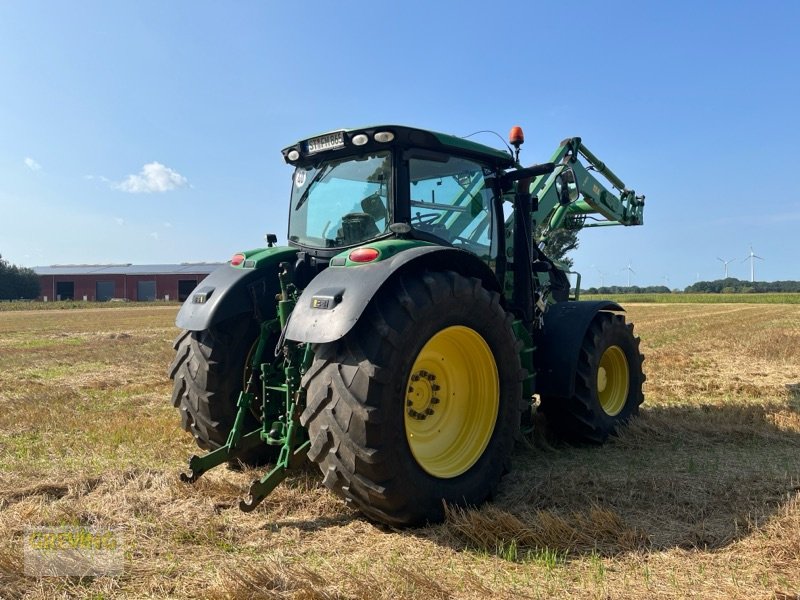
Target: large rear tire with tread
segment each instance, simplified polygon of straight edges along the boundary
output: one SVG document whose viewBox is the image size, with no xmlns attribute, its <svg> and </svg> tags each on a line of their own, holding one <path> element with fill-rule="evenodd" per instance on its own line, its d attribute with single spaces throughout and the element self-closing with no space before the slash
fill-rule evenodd
<svg viewBox="0 0 800 600">
<path fill-rule="evenodd" d="M 551 428 L 565 440 L 580 443 L 603 443 L 632 417 L 637 414 L 644 399 L 642 388 L 645 377 L 641 367 L 644 357 L 639 350 L 640 339 L 633 334 L 633 324 L 626 323 L 623 315 L 600 311 L 586 332 L 580 351 L 576 370 L 575 391 L 571 398 L 541 397 L 541 410 L 545 415 Z"/>
<path fill-rule="evenodd" d="M 523 404 L 521 383 L 525 374 L 519 363 L 519 345 L 512 330 L 513 317 L 501 307 L 499 294 L 486 290 L 479 280 L 448 271 L 397 276 L 378 293 L 355 326 L 342 340 L 314 346 L 315 360 L 302 381 L 308 397 L 300 422 L 307 428 L 311 445 L 307 456 L 321 468 L 324 484 L 374 520 L 396 527 L 443 520 L 445 505 L 478 505 L 494 494 L 502 475 L 510 469 L 510 458 Z"/>
<path fill-rule="evenodd" d="M 259 328 L 255 320 L 249 315 L 240 315 L 201 331 L 182 331 L 173 344 L 176 355 L 169 368 L 169 375 L 173 382 L 172 403 L 180 411 L 182 428 L 192 434 L 198 446 L 206 450 L 214 450 L 225 444 L 237 412 L 237 400 L 246 380 L 247 361 L 257 339 Z M 278 456 L 274 447 L 264 445 L 248 451 L 238 459 L 247 464 L 259 464 L 273 460 Z M 245 432 L 253 430 L 260 425 L 254 414 L 248 414 L 244 427 Z"/>
</svg>

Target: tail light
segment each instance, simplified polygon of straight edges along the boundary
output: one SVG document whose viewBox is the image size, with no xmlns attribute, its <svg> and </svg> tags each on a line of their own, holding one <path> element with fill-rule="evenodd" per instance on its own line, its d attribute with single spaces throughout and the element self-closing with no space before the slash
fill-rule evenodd
<svg viewBox="0 0 800 600">
<path fill-rule="evenodd" d="M 379 254 L 378 250 L 371 248 L 358 248 L 349 253 L 349 260 L 355 262 L 364 263 L 373 261 L 378 258 Z"/>
</svg>

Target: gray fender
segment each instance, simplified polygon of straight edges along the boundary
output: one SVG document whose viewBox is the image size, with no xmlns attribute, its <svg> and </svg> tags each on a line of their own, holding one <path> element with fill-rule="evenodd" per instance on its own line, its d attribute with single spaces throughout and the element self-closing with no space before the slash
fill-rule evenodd
<svg viewBox="0 0 800 600">
<path fill-rule="evenodd" d="M 544 316 L 544 328 L 535 341 L 534 365 L 536 366 L 536 393 L 546 396 L 571 397 L 575 389 L 575 374 L 581 346 L 587 330 L 598 313 L 602 311 L 625 312 L 619 304 L 609 301 L 569 301 L 557 303 L 549 307 Z"/>
<path fill-rule="evenodd" d="M 286 338 L 297 342 L 326 343 L 341 339 L 352 329 L 373 297 L 394 274 L 411 269 L 453 270 L 466 276 L 479 277 L 487 289 L 499 291 L 500 287 L 491 269 L 473 254 L 455 248 L 436 246 L 421 246 L 404 251 L 384 261 L 349 267 L 329 267 L 312 280 L 302 293 L 291 315 L 286 331 Z"/>
<path fill-rule="evenodd" d="M 179 328 L 195 331 L 200 331 L 235 315 L 254 311 L 254 300 L 266 319 L 275 315 L 275 296 L 279 290 L 278 266 L 281 261 L 294 262 L 297 250 L 285 248 L 277 249 L 258 269 L 244 269 L 225 265 L 214 271 L 199 284 L 183 304 L 176 318 L 176 324 Z"/>
</svg>

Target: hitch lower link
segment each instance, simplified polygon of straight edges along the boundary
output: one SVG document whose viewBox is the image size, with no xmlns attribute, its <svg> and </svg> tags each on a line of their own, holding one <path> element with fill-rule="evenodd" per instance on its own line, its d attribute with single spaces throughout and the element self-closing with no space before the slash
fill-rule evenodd
<svg viewBox="0 0 800 600">
<path fill-rule="evenodd" d="M 284 330 L 297 298 L 296 288 L 288 281 L 288 270 L 283 264 L 280 275 L 281 293 L 278 298 L 278 318 L 262 322 L 257 345 L 250 362 L 250 374 L 244 390 L 239 394 L 235 420 L 225 445 L 202 456 L 190 456 L 187 472 L 179 476 L 184 483 L 194 483 L 207 471 L 219 465 L 241 457 L 261 444 L 280 447 L 279 455 L 272 469 L 259 479 L 253 480 L 246 496 L 239 501 L 239 508 L 246 513 L 254 510 L 278 485 L 288 474 L 289 470 L 298 468 L 305 461 L 309 443 L 298 420 L 305 404 L 305 392 L 300 386 L 300 379 L 313 358 L 309 345 L 286 342 L 281 345 L 282 359 L 272 363 L 263 360 L 270 342 L 274 343 L 275 335 Z M 246 418 L 251 411 L 260 382 L 262 387 L 261 427 L 243 434 Z"/>
</svg>

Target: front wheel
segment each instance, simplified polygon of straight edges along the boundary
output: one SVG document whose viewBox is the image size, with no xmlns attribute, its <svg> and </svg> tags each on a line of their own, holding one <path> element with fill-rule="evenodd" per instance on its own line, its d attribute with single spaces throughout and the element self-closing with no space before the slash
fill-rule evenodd
<svg viewBox="0 0 800 600">
<path fill-rule="evenodd" d="M 642 370 L 643 355 L 639 351 L 639 338 L 634 336 L 632 324 L 625 322 L 624 316 L 601 311 L 595 318 L 584 336 L 576 368 L 575 391 L 571 398 L 542 396 L 541 407 L 553 429 L 565 439 L 576 442 L 603 443 L 632 417 L 637 414 L 643 400 L 642 385 L 646 378 Z"/>
<path fill-rule="evenodd" d="M 400 276 L 379 292 L 354 328 L 340 341 L 315 346 L 315 360 L 302 382 L 307 391 L 307 405 L 300 419 L 311 439 L 309 458 L 322 469 L 325 485 L 362 510 L 370 518 L 391 525 L 410 525 L 444 518 L 444 505 L 479 505 L 494 493 L 503 474 L 509 469 L 514 436 L 519 425 L 523 375 L 510 315 L 499 305 L 499 295 L 483 288 L 480 281 L 449 271 Z"/>
</svg>

